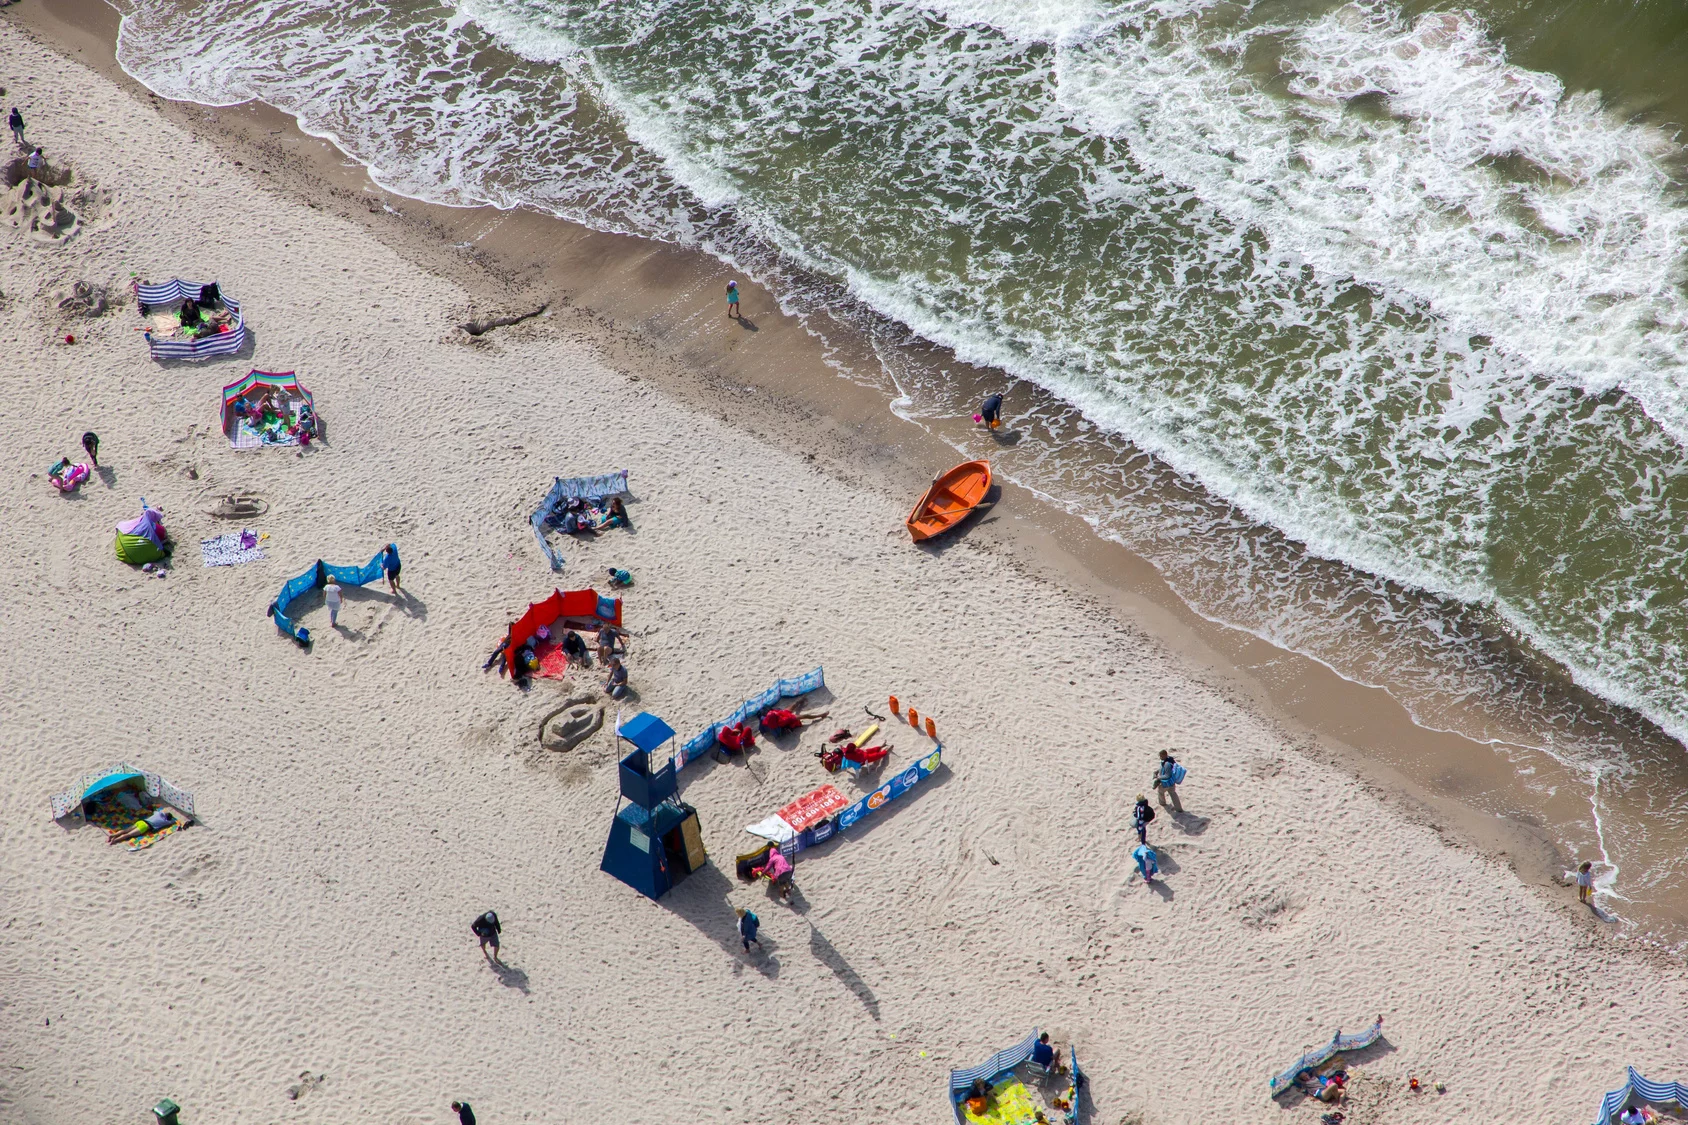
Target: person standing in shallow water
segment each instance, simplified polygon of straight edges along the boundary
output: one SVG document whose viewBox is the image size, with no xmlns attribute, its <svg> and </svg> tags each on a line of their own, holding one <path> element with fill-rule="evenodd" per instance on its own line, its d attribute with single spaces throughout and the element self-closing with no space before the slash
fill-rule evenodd
<svg viewBox="0 0 1688 1125">
<path fill-rule="evenodd" d="M 727 301 L 727 317 L 743 319 L 740 308 L 740 296 L 736 280 L 728 283 L 726 291 Z"/>
<path fill-rule="evenodd" d="M 1579 902 L 1586 904 L 1591 904 L 1593 887 L 1592 862 L 1585 861 L 1579 866 L 1576 878 Z"/>
</svg>

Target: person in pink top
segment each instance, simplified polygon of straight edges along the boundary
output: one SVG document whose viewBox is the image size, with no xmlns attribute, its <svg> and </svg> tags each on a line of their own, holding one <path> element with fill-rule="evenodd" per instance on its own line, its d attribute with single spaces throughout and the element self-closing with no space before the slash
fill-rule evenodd
<svg viewBox="0 0 1688 1125">
<path fill-rule="evenodd" d="M 754 870 L 753 874 L 766 876 L 779 892 L 782 899 L 789 898 L 792 888 L 792 878 L 793 866 L 778 847 L 770 848 L 769 854 L 763 866 Z"/>
</svg>

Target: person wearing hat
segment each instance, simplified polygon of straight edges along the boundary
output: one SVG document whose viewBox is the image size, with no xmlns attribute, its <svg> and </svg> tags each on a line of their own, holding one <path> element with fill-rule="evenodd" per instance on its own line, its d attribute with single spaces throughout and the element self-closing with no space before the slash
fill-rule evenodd
<svg viewBox="0 0 1688 1125">
<path fill-rule="evenodd" d="M 1148 823 L 1154 819 L 1155 813 L 1146 796 L 1140 793 L 1137 797 L 1133 813 L 1134 826 L 1139 838 L 1140 844 L 1146 844 L 1146 828 Z"/>
<path fill-rule="evenodd" d="M 739 907 L 736 911 L 738 919 L 737 928 L 744 950 L 748 953 L 750 945 L 753 941 L 760 951 L 762 944 L 758 939 L 759 921 L 755 913 Z"/>
<path fill-rule="evenodd" d="M 726 289 L 727 301 L 727 314 L 730 319 L 736 317 L 743 319 L 740 310 L 740 296 L 736 280 L 729 282 Z"/>
</svg>

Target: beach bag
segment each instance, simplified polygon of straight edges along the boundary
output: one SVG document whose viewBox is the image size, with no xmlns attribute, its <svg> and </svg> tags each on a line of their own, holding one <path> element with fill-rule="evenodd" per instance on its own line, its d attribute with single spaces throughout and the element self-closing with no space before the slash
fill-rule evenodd
<svg viewBox="0 0 1688 1125">
<path fill-rule="evenodd" d="M 1173 785 L 1181 784 L 1184 780 L 1187 772 L 1184 766 L 1180 763 L 1174 762 L 1170 777 Z"/>
</svg>

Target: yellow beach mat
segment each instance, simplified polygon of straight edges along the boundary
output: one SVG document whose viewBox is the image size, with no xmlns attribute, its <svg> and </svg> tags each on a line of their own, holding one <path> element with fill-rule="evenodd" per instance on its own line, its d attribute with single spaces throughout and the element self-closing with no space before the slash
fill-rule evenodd
<svg viewBox="0 0 1688 1125">
<path fill-rule="evenodd" d="M 1018 1079 L 1011 1077 L 992 1087 L 992 1094 L 987 1110 L 984 1114 L 976 1114 L 968 1110 L 964 1100 L 961 1107 L 965 1120 L 976 1125 L 1034 1125 L 1036 1118 L 1036 1109 L 1026 1089 Z"/>
</svg>

